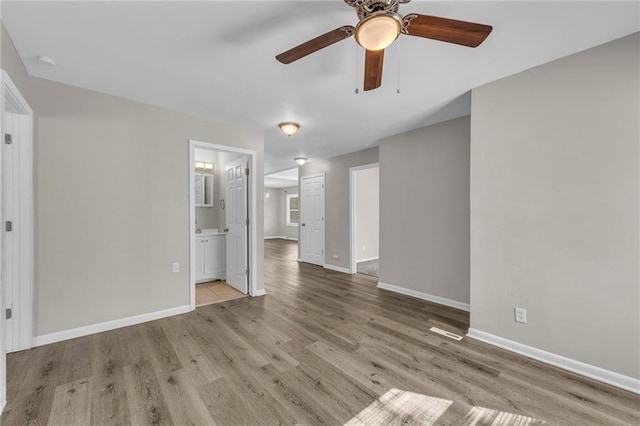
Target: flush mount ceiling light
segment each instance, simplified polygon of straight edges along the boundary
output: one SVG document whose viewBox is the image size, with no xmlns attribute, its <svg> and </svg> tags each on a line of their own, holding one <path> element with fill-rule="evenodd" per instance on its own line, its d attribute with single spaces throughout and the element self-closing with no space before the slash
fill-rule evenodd
<svg viewBox="0 0 640 426">
<path fill-rule="evenodd" d="M 297 165 L 301 166 L 305 164 L 307 160 L 307 158 L 303 157 L 297 157 L 294 159 Z"/>
<path fill-rule="evenodd" d="M 400 16 L 395 13 L 381 11 L 372 14 L 361 20 L 356 27 L 355 32 L 355 37 L 358 44 L 367 50 L 374 51 L 382 50 L 392 44 L 398 37 L 402 30 L 402 20 Z"/>
<path fill-rule="evenodd" d="M 39 64 L 51 67 L 55 67 L 56 64 L 54 59 L 50 57 L 41 55 L 36 57 L 36 61 L 37 60 Z"/>
<path fill-rule="evenodd" d="M 298 131 L 300 126 L 297 123 L 293 122 L 283 122 L 278 125 L 282 132 L 287 136 L 293 136 Z"/>
</svg>

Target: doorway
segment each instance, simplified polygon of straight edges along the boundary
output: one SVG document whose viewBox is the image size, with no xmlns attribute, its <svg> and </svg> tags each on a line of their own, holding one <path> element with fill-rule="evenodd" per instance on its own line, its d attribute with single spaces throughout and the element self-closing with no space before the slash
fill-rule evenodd
<svg viewBox="0 0 640 426">
<path fill-rule="evenodd" d="M 27 349 L 32 346 L 33 330 L 33 220 L 33 112 L 6 72 L 2 69 L 1 106 L 1 132 L 3 140 L 0 155 L 1 172 L 0 197 L 2 203 L 0 222 L 3 227 L 0 248 L 0 311 L 0 342 L 1 346 L 0 367 L 0 411 L 5 401 L 6 365 L 6 353 Z"/>
<path fill-rule="evenodd" d="M 379 162 L 350 168 L 350 226 L 351 272 L 378 278 L 379 272 Z"/>
<path fill-rule="evenodd" d="M 325 177 L 323 173 L 319 175 L 307 176 L 301 178 L 300 185 L 301 190 L 300 199 L 300 237 L 301 243 L 300 248 L 302 261 L 320 266 L 324 266 L 325 262 L 324 249 L 325 229 L 324 225 L 325 215 Z"/>
<path fill-rule="evenodd" d="M 256 169 L 256 152 L 238 148 L 191 140 L 189 144 L 190 220 L 189 224 L 190 246 L 190 302 L 192 311 L 197 307 L 250 295 L 257 296 L 255 274 L 257 249 L 256 238 L 256 201 L 255 197 L 256 177 L 252 171 Z"/>
</svg>

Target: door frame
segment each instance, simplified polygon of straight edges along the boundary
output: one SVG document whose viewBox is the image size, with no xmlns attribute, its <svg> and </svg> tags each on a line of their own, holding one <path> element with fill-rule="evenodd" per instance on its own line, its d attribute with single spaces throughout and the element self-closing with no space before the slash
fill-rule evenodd
<svg viewBox="0 0 640 426">
<path fill-rule="evenodd" d="M 356 172 L 373 168 L 380 167 L 379 162 L 362 165 L 349 168 L 349 205 L 350 249 L 350 273 L 354 274 L 357 272 L 356 251 L 356 234 L 355 230 L 356 226 L 356 220 L 355 213 L 356 207 L 355 198 L 357 189 L 355 183 Z"/>
<path fill-rule="evenodd" d="M 189 221 L 188 226 L 190 251 L 189 256 L 189 286 L 190 310 L 196 310 L 195 263 L 195 192 L 194 184 L 195 174 L 194 164 L 196 148 L 220 151 L 243 155 L 250 157 L 250 170 L 248 182 L 249 220 L 248 238 L 249 270 L 248 291 L 250 296 L 261 296 L 265 294 L 263 290 L 258 290 L 257 264 L 258 257 L 257 220 L 257 152 L 252 150 L 190 139 L 189 144 L 188 166 L 189 174 Z"/>
<path fill-rule="evenodd" d="M 4 69 L 1 71 L 0 108 L 0 135 L 4 135 L 6 127 L 5 114 L 9 105 L 25 118 L 21 120 L 19 143 L 11 145 L 14 150 L 13 177 L 14 186 L 5 189 L 4 168 L 0 174 L 0 200 L 3 200 L 0 210 L 0 224 L 9 218 L 14 222 L 14 256 L 12 265 L 14 305 L 13 328 L 12 333 L 14 337 L 14 350 L 30 349 L 33 345 L 34 303 L 33 294 L 34 260 L 34 203 L 33 158 L 33 111 Z M 0 413 L 4 407 L 6 400 L 6 339 L 5 302 L 3 298 L 5 293 L 4 269 L 0 275 L 0 358 Z M 7 195 L 14 200 L 14 218 L 4 217 L 4 199 Z M 3 230 L 0 245 L 1 266 L 5 267 L 4 239 L 6 234 Z M 4 165 L 4 139 L 3 146 L 0 150 L 0 165 Z"/>
<path fill-rule="evenodd" d="M 317 266 L 326 266 L 326 249 L 325 245 L 326 239 L 325 240 L 326 226 L 326 177 L 325 173 L 319 173 L 317 174 L 307 175 L 299 177 L 299 188 L 298 192 L 299 196 L 299 207 L 300 211 L 299 218 L 299 233 L 298 237 L 299 243 L 299 262 L 304 262 L 303 253 L 304 255 L 303 247 L 304 241 L 301 223 L 302 223 L 302 210 L 303 212 L 302 203 L 302 192 L 303 180 L 306 179 L 321 177 L 323 178 L 323 216 L 324 220 L 322 222 L 322 251 L 323 255 L 322 262 L 323 263 Z"/>
</svg>

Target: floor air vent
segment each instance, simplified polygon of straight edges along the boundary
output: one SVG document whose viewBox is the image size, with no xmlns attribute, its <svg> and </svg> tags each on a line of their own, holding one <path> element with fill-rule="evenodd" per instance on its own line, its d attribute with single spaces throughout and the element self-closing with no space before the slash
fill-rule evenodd
<svg viewBox="0 0 640 426">
<path fill-rule="evenodd" d="M 463 337 L 447 331 L 440 329 L 436 327 L 431 327 L 430 330 L 431 331 L 438 334 L 445 336 L 458 341 L 462 340 Z"/>
</svg>

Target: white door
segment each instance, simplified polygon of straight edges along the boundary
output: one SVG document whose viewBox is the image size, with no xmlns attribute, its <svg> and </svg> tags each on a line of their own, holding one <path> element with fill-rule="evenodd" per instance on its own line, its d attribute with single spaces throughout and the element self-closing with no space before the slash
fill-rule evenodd
<svg viewBox="0 0 640 426">
<path fill-rule="evenodd" d="M 319 176 L 303 177 L 301 181 L 300 211 L 301 233 L 301 257 L 302 261 L 318 265 L 324 265 L 324 221 L 325 207 L 324 174 Z"/>
<path fill-rule="evenodd" d="M 227 261 L 226 280 L 229 285 L 246 294 L 248 287 L 248 257 L 247 252 L 248 246 L 247 242 L 248 230 L 247 185 L 247 176 L 245 172 L 248 168 L 247 159 L 243 158 L 228 164 L 226 168 L 226 212 L 227 228 L 226 257 Z"/>
</svg>

